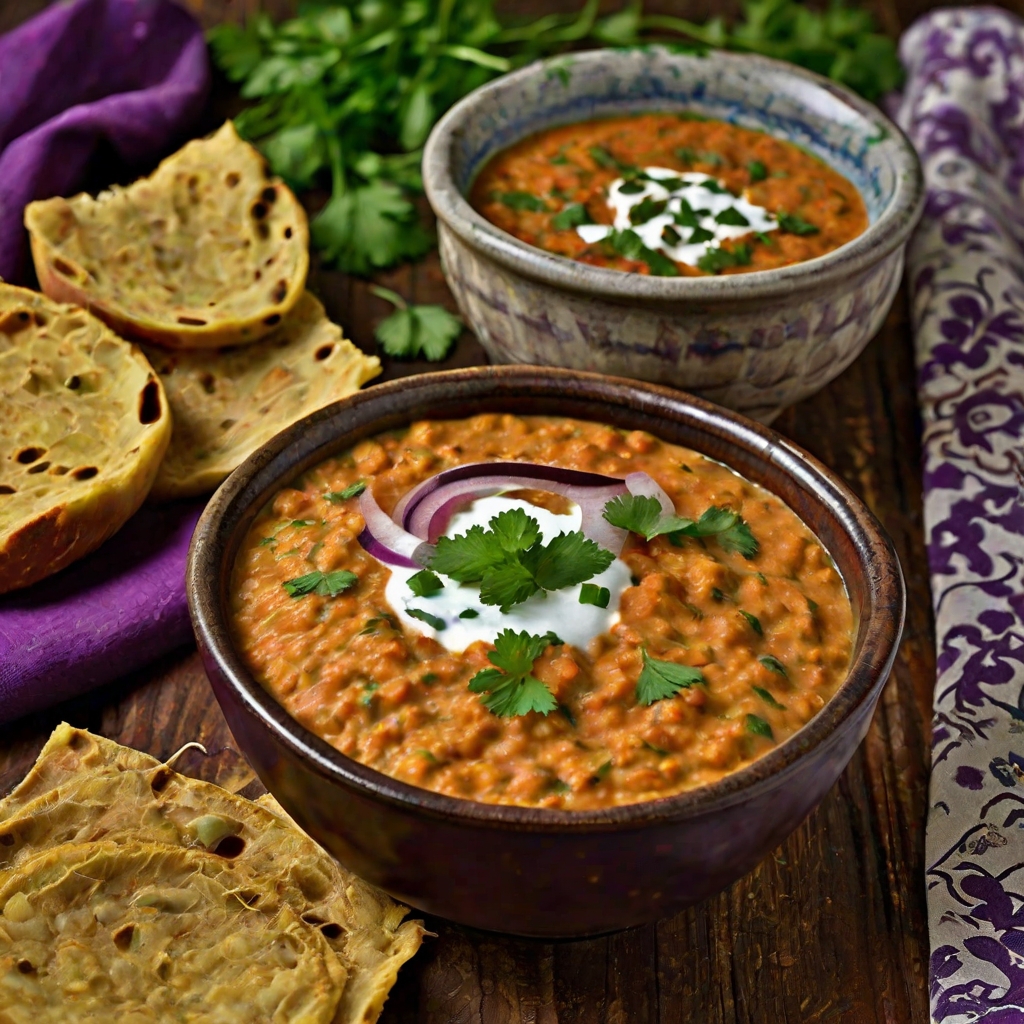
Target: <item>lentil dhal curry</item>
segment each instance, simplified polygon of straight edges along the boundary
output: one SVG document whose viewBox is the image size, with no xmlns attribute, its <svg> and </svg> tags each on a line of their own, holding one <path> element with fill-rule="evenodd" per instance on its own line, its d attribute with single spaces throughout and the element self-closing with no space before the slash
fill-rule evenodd
<svg viewBox="0 0 1024 1024">
<path fill-rule="evenodd" d="M 823 255 L 863 233 L 869 222 L 861 194 L 847 179 L 799 147 L 766 134 L 694 115 L 650 113 L 592 121 L 555 128 L 530 136 L 495 156 L 478 175 L 469 198 L 475 209 L 494 224 L 527 243 L 582 262 L 623 271 L 666 276 L 735 273 L 773 269 Z"/>
<path fill-rule="evenodd" d="M 460 421 L 426 421 L 361 442 L 279 492 L 257 517 L 236 561 L 232 590 L 235 639 L 256 677 L 297 720 L 350 757 L 403 781 L 453 796 L 487 802 L 582 810 L 653 799 L 713 782 L 771 750 L 814 716 L 843 681 L 851 656 L 852 612 L 841 578 L 821 544 L 781 500 L 712 460 L 652 436 L 565 418 L 487 414 Z"/>
</svg>

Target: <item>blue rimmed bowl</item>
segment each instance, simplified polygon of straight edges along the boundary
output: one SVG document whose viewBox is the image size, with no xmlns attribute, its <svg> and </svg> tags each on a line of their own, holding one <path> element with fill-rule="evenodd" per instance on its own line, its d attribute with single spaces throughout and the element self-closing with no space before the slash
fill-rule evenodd
<svg viewBox="0 0 1024 1024">
<path fill-rule="evenodd" d="M 898 290 L 907 240 L 922 211 L 923 195 L 919 161 L 908 139 L 876 107 L 827 79 L 788 64 L 746 54 L 714 52 L 701 56 L 650 46 L 640 49 L 591 51 L 538 62 L 476 90 L 445 114 L 428 139 L 423 166 L 426 193 L 437 217 L 443 271 L 465 317 L 494 362 L 543 364 L 604 372 L 677 386 L 765 421 L 836 377 L 860 352 L 881 325 Z M 475 176 L 492 156 L 528 135 L 557 125 L 651 110 L 685 110 L 772 134 L 812 152 L 853 182 L 864 199 L 871 223 L 862 235 L 826 255 L 788 267 L 720 277 L 653 277 L 586 265 L 530 246 L 496 227 L 471 208 L 466 196 Z"/>
</svg>

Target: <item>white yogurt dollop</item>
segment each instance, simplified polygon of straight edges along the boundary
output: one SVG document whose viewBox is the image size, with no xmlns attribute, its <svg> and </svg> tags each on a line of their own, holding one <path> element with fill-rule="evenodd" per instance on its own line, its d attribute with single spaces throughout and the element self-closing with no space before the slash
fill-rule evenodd
<svg viewBox="0 0 1024 1024">
<path fill-rule="evenodd" d="M 392 567 L 385 593 L 388 602 L 406 629 L 432 637 L 453 653 L 459 653 L 475 641 L 492 642 L 503 629 L 543 634 L 550 630 L 566 643 L 585 649 L 590 640 L 612 628 L 619 620 L 618 608 L 622 591 L 631 585 L 631 570 L 617 557 L 607 569 L 587 582 L 610 590 L 608 608 L 579 604 L 580 585 L 556 591 L 538 593 L 503 614 L 497 606 L 481 604 L 478 586 L 462 584 L 443 576 L 444 589 L 428 597 L 416 597 L 409 588 L 408 579 L 420 570 Z M 538 521 L 543 541 L 548 542 L 560 533 L 578 530 L 582 518 L 576 506 L 569 514 L 561 515 L 522 501 L 498 495 L 479 499 L 452 518 L 444 535 L 451 537 L 463 534 L 475 524 L 487 529 L 491 519 L 502 511 L 519 508 Z M 408 608 L 418 609 L 444 620 L 446 627 L 440 630 L 408 614 Z M 459 618 L 467 608 L 479 612 L 476 618 Z"/>
<path fill-rule="evenodd" d="M 694 266 L 702 256 L 725 240 L 736 239 L 752 233 L 766 233 L 778 229 L 778 222 L 767 209 L 728 192 L 706 187 L 709 180 L 721 188 L 720 183 L 706 174 L 678 171 L 653 166 L 642 169 L 648 178 L 629 180 L 627 193 L 622 191 L 627 182 L 624 178 L 616 179 L 609 188 L 608 203 L 614 214 L 613 227 L 618 230 L 633 229 L 649 249 L 662 252 L 672 260 Z M 690 244 L 695 227 L 679 225 L 675 217 L 684 209 L 684 202 L 697 214 L 698 227 L 712 233 L 712 238 Z M 646 199 L 667 204 L 663 212 L 640 224 L 632 224 L 631 211 Z M 613 229 L 606 225 L 589 224 L 576 227 L 578 235 L 589 244 L 603 240 Z M 747 225 L 720 224 L 715 217 L 731 207 L 747 220 Z M 670 228 L 681 237 L 675 245 L 664 238 L 665 228 Z M 673 187 L 662 185 L 663 180 L 669 182 Z"/>
</svg>

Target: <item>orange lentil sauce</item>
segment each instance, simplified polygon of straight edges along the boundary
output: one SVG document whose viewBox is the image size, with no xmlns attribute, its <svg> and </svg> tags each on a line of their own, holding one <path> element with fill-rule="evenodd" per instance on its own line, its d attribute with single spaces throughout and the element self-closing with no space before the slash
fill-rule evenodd
<svg viewBox="0 0 1024 1024">
<path fill-rule="evenodd" d="M 644 274 L 652 272 L 647 263 L 616 254 L 605 241 L 587 244 L 573 227 L 558 229 L 552 221 L 565 208 L 581 202 L 595 224 L 613 224 L 613 213 L 606 200 L 609 184 L 636 168 L 653 167 L 703 173 L 720 181 L 729 191 L 778 215 L 779 211 L 798 216 L 818 230 L 807 236 L 776 229 L 760 239 L 751 234 L 738 241 L 750 245 L 750 263 L 722 270 L 727 274 L 764 270 L 785 266 L 823 255 L 861 234 L 868 226 L 867 210 L 856 186 L 826 164 L 795 145 L 757 131 L 693 115 L 649 113 L 580 123 L 551 129 L 530 136 L 493 157 L 476 178 L 469 197 L 473 207 L 491 222 L 524 242 L 591 265 Z M 516 208 L 500 198 L 525 194 L 538 198 L 545 209 Z M 688 264 L 673 260 L 680 275 L 700 276 L 706 272 Z M 736 250 L 737 241 L 726 241 L 722 248 Z"/>
<path fill-rule="evenodd" d="M 582 810 L 631 803 L 675 793 L 717 780 L 770 750 L 805 724 L 833 694 L 846 674 L 851 654 L 852 611 L 842 580 L 822 546 L 784 502 L 717 463 L 649 435 L 563 418 L 487 414 L 460 421 L 424 422 L 359 443 L 349 454 L 329 460 L 283 490 L 259 513 L 238 555 L 232 584 L 234 632 L 239 649 L 256 677 L 297 720 L 348 756 L 398 779 L 449 795 L 487 802 Z M 503 719 L 488 711 L 466 685 L 475 672 L 488 667 L 490 645 L 480 642 L 455 655 L 431 638 L 401 629 L 384 596 L 390 570 L 363 550 L 356 539 L 363 526 L 356 498 L 332 503 L 323 496 L 364 479 L 388 512 L 408 489 L 451 465 L 493 459 L 525 460 L 620 476 L 645 470 L 672 496 L 679 514 L 694 519 L 714 503 L 742 514 L 761 546 L 753 561 L 723 550 L 716 542 L 628 539 L 622 555 L 636 581 L 620 598 L 621 622 L 582 649 L 552 646 L 538 659 L 533 673 L 550 688 L 564 711 Z M 702 669 L 706 682 L 645 707 L 636 702 L 643 644 L 652 657 Z M 289 597 L 282 584 L 313 570 L 350 570 L 360 577 L 355 587 L 335 597 Z M 554 494 L 519 492 L 529 500 L 564 512 Z M 770 726 L 772 739 L 752 727 L 748 715 Z M 760 637 L 741 611 L 756 617 L 764 634 Z M 785 676 L 758 660 L 775 658 Z"/>
</svg>

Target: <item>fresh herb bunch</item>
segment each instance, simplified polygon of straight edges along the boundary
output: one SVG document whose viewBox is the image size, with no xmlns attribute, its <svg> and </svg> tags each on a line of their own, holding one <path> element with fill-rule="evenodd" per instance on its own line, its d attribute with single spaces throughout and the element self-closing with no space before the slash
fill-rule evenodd
<svg viewBox="0 0 1024 1024">
<path fill-rule="evenodd" d="M 423 190 L 420 169 L 423 143 L 435 122 L 454 102 L 493 77 L 536 58 L 581 44 L 630 45 L 666 40 L 689 48 L 720 47 L 763 53 L 809 67 L 847 84 L 872 100 L 900 83 L 902 72 L 892 40 L 876 32 L 871 13 L 833 0 L 824 12 L 811 11 L 795 0 L 745 0 L 743 19 L 730 29 L 720 17 L 699 25 L 676 17 L 644 14 L 642 0 L 630 0 L 619 12 L 598 19 L 598 0 L 588 0 L 575 15 L 547 15 L 527 24 L 502 25 L 491 0 L 347 0 L 339 5 L 317 0 L 302 5 L 298 17 L 276 24 L 262 13 L 242 27 L 225 24 L 212 29 L 208 37 L 217 64 L 251 104 L 234 121 L 240 133 L 260 146 L 274 171 L 299 190 L 329 183 L 331 197 L 312 222 L 312 243 L 339 269 L 362 276 L 421 256 L 433 245 L 412 199 Z M 456 337 L 456 318 L 427 314 L 427 325 L 412 306 L 397 309 L 378 329 L 393 352 L 442 359 Z"/>
</svg>

